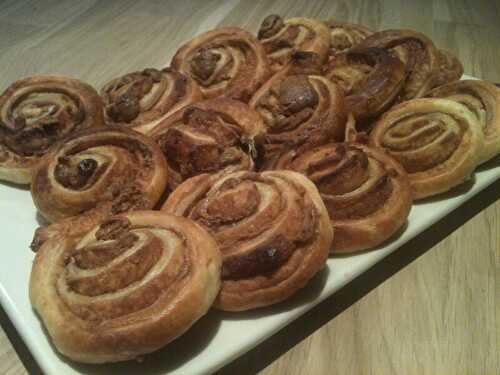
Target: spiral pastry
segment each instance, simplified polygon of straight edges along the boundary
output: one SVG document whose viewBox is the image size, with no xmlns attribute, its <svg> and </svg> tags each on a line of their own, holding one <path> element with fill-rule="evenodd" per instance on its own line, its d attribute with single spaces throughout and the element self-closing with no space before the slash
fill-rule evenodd
<svg viewBox="0 0 500 375">
<path fill-rule="evenodd" d="M 406 73 L 403 63 L 398 59 L 390 55 L 386 50 L 378 48 L 355 48 L 345 52 L 339 53 L 332 57 L 325 69 L 325 76 L 333 82 L 338 84 L 344 89 L 346 105 L 349 112 L 353 113 L 358 123 L 361 124 L 379 115 L 391 105 L 405 84 Z"/>
<path fill-rule="evenodd" d="M 327 59 L 330 43 L 330 33 L 328 27 L 323 23 L 317 20 L 299 17 L 283 20 L 279 15 L 269 15 L 263 21 L 258 32 L 258 38 L 264 47 L 268 57 L 270 66 L 272 71 L 276 72 L 280 70 L 288 64 L 293 54 L 298 51 L 303 51 L 315 53 L 323 63 Z"/>
<path fill-rule="evenodd" d="M 380 244 L 392 236 L 406 221 L 412 205 L 412 193 L 409 179 L 403 167 L 395 160 L 379 150 L 359 144 L 349 143 L 332 143 L 311 148 L 307 146 L 282 154 L 272 168 L 292 170 L 302 173 L 315 183 L 328 211 L 335 236 L 331 249 L 331 253 L 345 253 L 370 249 Z"/>
<path fill-rule="evenodd" d="M 286 150 L 307 142 L 313 144 L 325 143 L 332 140 L 343 141 L 346 119 L 346 111 L 342 89 L 325 77 L 317 75 L 301 74 L 287 75 L 291 71 L 287 68 L 278 73 L 258 90 L 248 105 L 253 108 L 259 113 L 264 120 L 267 132 L 264 142 L 262 160 L 264 164 Z"/>
<path fill-rule="evenodd" d="M 431 88 L 434 87 L 440 67 L 440 59 L 439 52 L 432 41 L 423 34 L 409 30 L 384 30 L 386 31 L 377 32 L 369 36 L 358 45 L 361 47 L 370 47 L 383 48 L 389 50 L 391 54 L 400 59 L 405 66 L 407 76 L 406 81 L 399 98 L 400 101 L 421 97 Z"/>
<path fill-rule="evenodd" d="M 216 98 L 199 102 L 176 112 L 163 121 L 148 134 L 159 144 L 166 157 L 169 174 L 169 186 L 172 191 L 185 180 L 198 174 L 222 171 L 253 170 L 254 164 L 252 157 L 256 155 L 256 141 L 262 138 L 265 132 L 264 124 L 258 113 L 242 102 L 226 98 Z"/>
<path fill-rule="evenodd" d="M 333 20 L 326 21 L 326 24 L 330 31 L 330 56 L 332 57 L 341 52 L 346 52 L 350 49 L 358 45 L 363 40 L 370 35 L 373 34 L 373 31 L 361 25 Z"/>
<path fill-rule="evenodd" d="M 473 80 L 464 80 L 450 83 L 446 85 L 436 88 L 427 95 L 436 98 L 445 98 L 453 100 L 465 105 L 473 112 L 480 123 L 484 133 L 484 146 L 480 149 L 479 163 L 487 161 L 500 153 L 500 89 L 494 85 L 485 81 Z"/>
<path fill-rule="evenodd" d="M 81 236 L 69 236 L 46 242 L 36 255 L 31 274 L 30 287 L 30 297 L 32 305 L 42 320 L 56 348 L 64 355 L 78 362 L 93 363 L 115 362 L 136 358 L 141 355 L 157 350 L 184 333 L 190 326 L 207 312 L 219 291 L 220 281 L 221 255 L 213 238 L 209 233 L 191 220 L 156 211 L 135 211 L 110 218 Z"/>
<path fill-rule="evenodd" d="M 90 129 L 76 133 L 68 137 L 43 158 L 35 170 L 31 187 L 31 191 L 34 202 L 40 213 L 51 222 L 58 222 L 45 228 L 38 228 L 32 246 L 35 251 L 48 237 L 64 234 L 70 235 L 86 231 L 107 216 L 133 210 L 153 208 L 165 190 L 167 182 L 166 162 L 161 150 L 152 139 L 128 129 L 115 127 L 109 128 Z"/>
<path fill-rule="evenodd" d="M 235 311 L 246 310 L 283 301 L 305 285 L 325 264 L 333 236 L 326 209 L 315 187 L 306 177 L 291 171 L 270 171 L 259 173 L 247 172 L 213 175 L 206 174 L 197 176 L 186 181 L 171 194 L 162 209 L 172 214 L 191 218 L 206 227 L 215 237 L 223 256 L 221 291 L 214 305 L 222 310 Z"/>
<path fill-rule="evenodd" d="M 402 164 L 409 176 L 413 188 L 415 200 L 444 192 L 460 184 L 470 177 L 479 160 L 480 151 L 484 144 L 484 136 L 479 122 L 472 112 L 464 105 L 448 99 L 415 99 L 401 104 L 386 112 L 375 125 L 371 133 L 369 142 L 372 147 L 378 147 L 383 149 Z"/>
<path fill-rule="evenodd" d="M 367 131 L 362 131 L 358 130 L 358 125 L 357 127 L 356 121 L 352 113 L 349 113 L 348 118 L 346 125 L 344 139 L 343 143 L 352 143 L 367 144 L 369 139 Z"/>
<path fill-rule="evenodd" d="M 449 52 L 445 50 L 439 49 L 439 70 L 435 82 L 433 86 L 437 87 L 451 82 L 460 80 L 463 74 L 463 67 L 461 63 L 456 56 Z"/>
<path fill-rule="evenodd" d="M 32 171 L 42 157 L 53 144 L 65 136 L 77 130 L 100 126 L 104 125 L 102 101 L 97 92 L 90 86 L 78 80 L 66 76 L 44 75 L 23 78 L 15 82 L 3 92 L 0 98 L 0 179 L 21 184 L 30 184 L 32 177 Z"/>
<path fill-rule="evenodd" d="M 150 68 L 139 72 L 133 72 L 112 80 L 103 86 L 101 93 L 105 106 L 105 115 L 107 123 L 133 128 L 137 131 L 144 133 L 151 129 L 160 121 L 180 108 L 202 99 L 201 91 L 195 81 L 184 75 L 169 68 L 159 70 Z"/>
<path fill-rule="evenodd" d="M 271 73 L 264 48 L 252 34 L 240 28 L 232 27 L 213 29 L 194 38 L 182 46 L 173 57 L 171 64 L 172 68 L 192 78 L 197 82 L 204 97 L 208 99 L 222 96 L 247 102 L 253 94 L 269 77 Z"/>
</svg>

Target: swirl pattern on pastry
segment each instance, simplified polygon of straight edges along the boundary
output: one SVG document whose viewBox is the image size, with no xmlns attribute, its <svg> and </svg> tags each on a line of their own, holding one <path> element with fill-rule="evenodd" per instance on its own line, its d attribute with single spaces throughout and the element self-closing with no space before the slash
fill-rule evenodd
<svg viewBox="0 0 500 375">
<path fill-rule="evenodd" d="M 216 98 L 199 102 L 176 112 L 163 121 L 148 134 L 159 144 L 166 157 L 169 173 L 169 186 L 172 191 L 183 181 L 198 174 L 222 171 L 250 170 L 254 168 L 253 158 L 256 152 L 255 142 L 262 138 L 265 132 L 264 124 L 258 113 L 242 102 L 226 98 Z"/>
<path fill-rule="evenodd" d="M 403 167 L 395 160 L 380 150 L 359 144 L 349 143 L 331 143 L 311 148 L 307 146 L 283 154 L 272 167 L 276 169 L 294 170 L 307 176 L 317 187 L 329 213 L 335 236 L 331 249 L 331 253 L 341 253 L 359 251 L 373 248 L 389 238 L 404 225 L 409 214 L 413 200 L 410 181 Z"/>
<path fill-rule="evenodd" d="M 234 27 L 225 27 L 206 32 L 194 38 L 182 46 L 176 53 L 171 62 L 172 68 L 192 78 L 197 82 L 204 97 L 208 99 L 222 96 L 247 102 L 253 94 L 269 77 L 271 73 L 264 48 L 254 36 L 245 30 Z"/>
<path fill-rule="evenodd" d="M 448 99 L 416 99 L 402 103 L 385 113 L 375 125 L 370 135 L 370 146 L 382 148 L 402 164 L 409 176 L 414 192 L 415 200 L 444 192 L 460 184 L 470 177 L 479 160 L 480 151 L 484 143 L 484 136 L 479 122 L 472 112 L 464 105 Z"/>
<path fill-rule="evenodd" d="M 300 17 L 292 18 L 284 20 L 278 15 L 269 15 L 263 21 L 258 32 L 258 38 L 264 47 L 268 57 L 270 66 L 273 72 L 279 71 L 289 63 L 293 54 L 298 51 L 309 52 L 315 53 L 323 63 L 327 58 L 330 42 L 330 35 L 328 27 L 322 22 L 312 19 Z"/>
<path fill-rule="evenodd" d="M 363 40 L 370 35 L 373 34 L 373 31 L 361 25 L 333 20 L 326 21 L 326 24 L 330 31 L 330 56 L 334 56 L 339 53 L 348 51 L 350 49 L 358 45 Z"/>
<path fill-rule="evenodd" d="M 391 54 L 400 59 L 405 66 L 407 77 L 399 99 L 401 101 L 409 100 L 415 98 L 422 97 L 430 88 L 434 87 L 439 70 L 440 63 L 440 59 L 438 50 L 430 39 L 423 34 L 415 31 L 407 30 L 384 30 L 386 31 L 377 32 L 369 36 L 360 43 L 359 47 L 370 47 L 383 48 L 389 50 Z"/>
<path fill-rule="evenodd" d="M 481 125 L 484 133 L 484 145 L 480 151 L 480 163 L 487 161 L 500 153 L 500 89 L 494 85 L 485 81 L 475 80 L 464 80 L 450 83 L 436 88 L 427 95 L 436 98 L 444 98 L 453 100 L 465 105 L 475 114 Z"/>
<path fill-rule="evenodd" d="M 91 86 L 70 77 L 53 75 L 28 76 L 11 84 L 0 96 L 0 179 L 22 184 L 27 184 L 31 182 L 33 169 L 52 145 L 65 136 L 77 130 L 100 126 L 104 125 L 102 101 L 98 94 Z"/>
<path fill-rule="evenodd" d="M 112 80 L 103 86 L 101 93 L 105 106 L 106 121 L 111 124 L 130 127 L 137 131 L 144 133 L 153 128 L 158 122 L 185 106 L 202 99 L 201 91 L 195 81 L 184 75 L 169 68 L 159 70 L 150 68 L 139 72 L 133 72 Z"/>
<path fill-rule="evenodd" d="M 264 120 L 267 132 L 264 142 L 262 159 L 264 164 L 285 150 L 289 149 L 306 142 L 313 144 L 324 143 L 333 140 L 341 141 L 344 136 L 346 117 L 346 112 L 343 92 L 341 88 L 323 76 L 318 75 L 298 74 L 288 75 L 289 69 L 283 69 L 259 89 L 249 103 L 261 116 Z"/>
<path fill-rule="evenodd" d="M 107 216 L 132 210 L 153 208 L 165 190 L 167 182 L 167 173 L 166 162 L 161 150 L 153 140 L 132 130 L 124 128 L 112 127 L 108 128 L 90 129 L 73 134 L 60 143 L 45 156 L 35 170 L 31 190 L 34 202 L 42 216 L 55 224 L 37 230 L 32 246 L 35 251 L 49 236 L 61 234 L 76 233 L 85 231 Z"/>
<path fill-rule="evenodd" d="M 32 305 L 41 318 L 56 348 L 64 355 L 78 362 L 91 363 L 116 362 L 135 358 L 161 348 L 182 334 L 196 321 L 207 312 L 219 291 L 220 281 L 221 255 L 212 236 L 200 226 L 190 220 L 157 211 L 136 211 L 109 218 L 81 236 L 67 236 L 46 242 L 37 254 L 32 268 L 30 284 L 30 297 Z"/>
<path fill-rule="evenodd" d="M 463 74 L 463 67 L 461 63 L 455 55 L 448 51 L 441 49 L 439 51 L 439 70 L 435 82 L 433 86 L 436 87 L 449 83 L 460 80 Z"/>
<path fill-rule="evenodd" d="M 367 145 L 368 141 L 368 134 L 366 131 L 362 131 L 358 130 L 357 126 L 356 121 L 352 113 L 349 113 L 347 122 L 346 123 L 345 133 L 343 143 L 355 143 Z"/>
<path fill-rule="evenodd" d="M 383 49 L 377 48 L 355 48 L 343 53 L 339 53 L 332 57 L 325 69 L 325 76 L 333 82 L 338 84 L 344 89 L 346 105 L 349 112 L 353 113 L 358 123 L 362 123 L 379 115 L 391 105 L 405 84 L 406 73 L 403 63 Z"/>
<path fill-rule="evenodd" d="M 247 310 L 276 303 L 285 300 L 301 288 L 325 265 L 333 235 L 327 212 L 315 186 L 305 177 L 293 171 L 270 171 L 261 173 L 245 172 L 213 175 L 203 174 L 187 180 L 171 194 L 162 209 L 173 214 L 193 219 L 206 227 L 215 237 L 223 256 L 221 291 L 215 303 L 216 308 L 231 311 Z"/>
</svg>

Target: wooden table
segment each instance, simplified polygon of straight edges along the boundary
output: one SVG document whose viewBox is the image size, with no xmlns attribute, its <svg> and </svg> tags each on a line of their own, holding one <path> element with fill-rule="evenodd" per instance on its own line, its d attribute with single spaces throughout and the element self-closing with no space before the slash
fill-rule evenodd
<svg viewBox="0 0 500 375">
<path fill-rule="evenodd" d="M 328 300 L 257 348 L 219 372 L 225 374 L 343 374 L 500 374 L 500 181 L 488 189 L 414 240 Z M 357 1 L 308 0 L 304 1 L 206 1 L 200 0 L 164 1 L 155 0 L 99 1 L 95 0 L 65 1 L 12 0 L 0 2 L 0 89 L 4 89 L 11 81 L 29 74 L 52 73 L 69 74 L 99 86 L 110 78 L 133 70 L 167 65 L 177 45 L 202 30 L 222 25 L 238 25 L 255 32 L 264 16 L 272 12 L 287 16 L 299 15 L 325 19 L 330 17 L 361 23 L 374 29 L 411 28 L 425 32 L 440 46 L 457 53 L 467 74 L 500 83 L 500 2 L 487 0 Z M 0 374 L 40 374 L 39 369 L 2 310 L 0 316 Z M 2 248 L 3 256 L 8 256 L 8 249 Z"/>
</svg>

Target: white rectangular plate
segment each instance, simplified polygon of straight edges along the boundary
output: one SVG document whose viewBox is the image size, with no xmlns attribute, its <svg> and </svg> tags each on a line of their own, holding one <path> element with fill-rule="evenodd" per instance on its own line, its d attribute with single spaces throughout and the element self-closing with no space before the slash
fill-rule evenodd
<svg viewBox="0 0 500 375">
<path fill-rule="evenodd" d="M 475 183 L 466 184 L 469 188 L 454 194 L 447 194 L 444 199 L 437 198 L 414 205 L 408 220 L 408 226 L 397 238 L 384 246 L 372 251 L 351 256 L 329 259 L 327 267 L 311 284 L 289 301 L 272 307 L 253 312 L 234 314 L 212 311 L 193 326 L 188 333 L 162 350 L 146 357 L 143 363 L 132 362 L 110 365 L 81 365 L 70 362 L 56 353 L 37 318 L 31 308 L 28 296 L 28 285 L 33 255 L 28 246 L 37 225 L 36 212 L 29 191 L 0 183 L 0 227 L 2 231 L 2 253 L 0 261 L 0 302 L 19 333 L 46 375 L 67 374 L 163 374 L 167 373 L 189 375 L 211 373 L 254 347 L 331 295 L 408 241 L 429 227 L 482 190 L 500 178 L 500 167 L 497 161 L 488 168 L 481 168 L 475 174 Z"/>
</svg>

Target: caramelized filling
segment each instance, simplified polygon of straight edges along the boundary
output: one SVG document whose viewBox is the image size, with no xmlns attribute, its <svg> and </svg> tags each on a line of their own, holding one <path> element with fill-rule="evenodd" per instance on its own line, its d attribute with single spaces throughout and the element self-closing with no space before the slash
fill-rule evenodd
<svg viewBox="0 0 500 375">
<path fill-rule="evenodd" d="M 50 146 L 63 136 L 71 131 L 84 120 L 85 116 L 80 100 L 70 93 L 62 89 L 53 89 L 45 92 L 42 88 L 33 88 L 18 98 L 6 109 L 7 117 L 4 122 L 4 126 L 0 127 L 0 136 L 7 147 L 18 155 L 27 156 L 40 155 L 46 152 Z"/>
<path fill-rule="evenodd" d="M 268 15 L 263 21 L 258 32 L 258 39 L 266 39 L 271 37 L 277 34 L 284 26 L 284 22 L 282 18 L 278 15 Z"/>
<path fill-rule="evenodd" d="M 238 126 L 230 122 L 235 120 L 225 118 L 216 112 L 203 110 L 195 107 L 191 107 L 185 110 L 182 123 L 177 124 L 168 129 L 165 133 L 159 136 L 157 140 L 164 152 L 168 157 L 171 167 L 175 170 L 185 179 L 202 173 L 219 171 L 230 165 L 237 165 L 249 159 L 249 157 L 245 151 L 242 142 L 242 135 Z"/>
<path fill-rule="evenodd" d="M 134 72 L 113 80 L 103 87 L 103 98 L 105 102 L 107 115 L 115 122 L 121 122 L 130 123 L 137 119 L 141 114 L 154 108 L 165 101 L 165 109 L 161 112 L 165 112 L 174 104 L 169 102 L 169 98 L 162 98 L 168 86 L 168 74 L 173 74 L 175 82 L 180 81 L 173 88 L 170 100 L 175 102 L 178 96 L 183 96 L 187 82 L 180 79 L 179 74 L 172 73 L 168 68 L 161 71 L 150 68 L 139 72 Z"/>
</svg>

